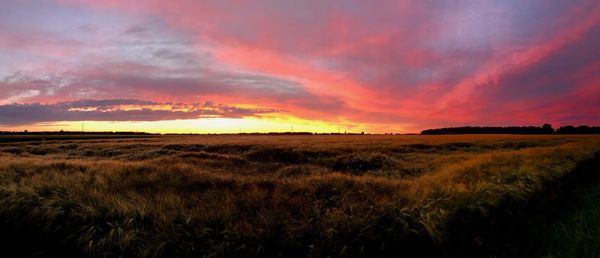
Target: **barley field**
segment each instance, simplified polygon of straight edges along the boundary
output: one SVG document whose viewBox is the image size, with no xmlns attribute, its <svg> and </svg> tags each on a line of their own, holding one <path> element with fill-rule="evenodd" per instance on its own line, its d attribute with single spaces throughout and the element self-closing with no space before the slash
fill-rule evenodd
<svg viewBox="0 0 600 258">
<path fill-rule="evenodd" d="M 2 257 L 30 256 L 35 257 L 481 257 L 553 256 L 548 243 L 553 240 L 543 237 L 547 225 L 558 225 L 547 214 L 569 201 L 567 192 L 599 171 L 600 136 L 596 135 L 313 135 L 183 135 L 97 139 L 33 139 L 0 141 L 0 224 Z M 599 246 L 592 246 L 583 256 L 598 253 Z M 561 227 L 554 226 L 553 231 L 560 239 Z M 570 219 L 565 224 L 577 224 Z"/>
</svg>

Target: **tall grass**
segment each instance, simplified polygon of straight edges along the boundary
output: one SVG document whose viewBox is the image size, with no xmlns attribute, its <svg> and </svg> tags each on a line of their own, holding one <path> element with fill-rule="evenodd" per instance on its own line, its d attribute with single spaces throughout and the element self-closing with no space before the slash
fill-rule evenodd
<svg viewBox="0 0 600 258">
<path fill-rule="evenodd" d="M 478 136 L 269 136 L 246 136 L 164 137 L 145 140 L 129 139 L 75 141 L 56 141 L 0 145 L 0 219 L 2 230 L 12 235 L 2 240 L 10 252 L 62 256 L 117 257 L 230 257 L 234 256 L 295 257 L 417 256 L 442 256 L 465 252 L 489 252 L 497 242 L 479 223 L 492 217 L 497 209 L 521 209 L 534 196 L 575 169 L 578 163 L 592 158 L 600 148 L 600 138 L 596 136 Z"/>
</svg>

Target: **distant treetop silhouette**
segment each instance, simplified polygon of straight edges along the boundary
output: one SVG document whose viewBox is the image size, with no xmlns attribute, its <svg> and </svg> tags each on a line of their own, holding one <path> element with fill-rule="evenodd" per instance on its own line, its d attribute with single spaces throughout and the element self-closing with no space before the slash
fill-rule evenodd
<svg viewBox="0 0 600 258">
<path fill-rule="evenodd" d="M 423 130 L 420 134 L 427 135 L 450 134 L 600 134 L 600 127 L 592 127 L 585 125 L 576 127 L 572 126 L 562 126 L 555 131 L 550 124 L 545 124 L 541 127 L 531 126 L 521 126 L 499 127 L 479 127 L 477 126 L 453 127 Z"/>
</svg>

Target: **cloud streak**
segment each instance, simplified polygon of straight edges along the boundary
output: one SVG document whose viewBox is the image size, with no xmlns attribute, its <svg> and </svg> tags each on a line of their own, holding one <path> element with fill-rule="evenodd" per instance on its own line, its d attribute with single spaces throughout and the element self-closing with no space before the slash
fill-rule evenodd
<svg viewBox="0 0 600 258">
<path fill-rule="evenodd" d="M 375 4 L 358 1 L 203 1 L 185 0 L 171 1 L 147 0 L 142 2 L 106 0 L 82 1 L 60 0 L 36 4 L 32 1 L 7 2 L 1 4 L 5 13 L 0 20 L 0 71 L 0 104 L 55 103 L 87 99 L 133 98 L 161 102 L 192 103 L 198 99 L 209 99 L 231 106 L 255 106 L 287 111 L 287 115 L 310 120 L 363 124 L 375 131 L 418 131 L 422 128 L 471 124 L 498 125 L 553 123 L 557 125 L 573 122 L 599 124 L 600 117 L 594 114 L 600 105 L 587 98 L 597 96 L 600 53 L 595 46 L 600 39 L 600 3 L 592 0 L 525 1 L 379 1 Z M 20 18 L 28 13 L 37 14 L 31 21 Z"/>
<path fill-rule="evenodd" d="M 144 100 L 126 99 L 106 99 L 102 100 L 81 100 L 69 102 L 61 102 L 53 104 L 41 104 L 37 103 L 27 104 L 16 104 L 0 105 L 0 126 L 14 126 L 56 121 L 151 121 L 174 120 L 208 118 L 237 118 L 250 117 L 281 111 L 266 109 L 254 109 L 223 105 L 217 105 L 209 101 L 202 103 L 185 104 L 181 103 L 162 103 Z"/>
</svg>

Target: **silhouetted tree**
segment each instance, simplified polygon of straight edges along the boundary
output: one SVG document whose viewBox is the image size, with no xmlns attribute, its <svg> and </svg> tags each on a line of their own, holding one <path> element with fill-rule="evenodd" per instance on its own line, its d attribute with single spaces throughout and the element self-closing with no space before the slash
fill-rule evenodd
<svg viewBox="0 0 600 258">
<path fill-rule="evenodd" d="M 541 127 L 529 126 L 493 127 L 473 127 L 469 126 L 463 127 L 456 127 L 432 129 L 428 129 L 421 132 L 421 134 L 551 134 L 555 133 L 564 134 L 600 134 L 600 127 L 581 126 L 577 127 L 569 126 L 563 126 L 555 131 L 550 124 L 545 124 Z"/>
<path fill-rule="evenodd" d="M 543 125 L 542 128 L 543 129 L 545 133 L 554 133 L 554 129 L 553 129 L 551 124 L 546 123 L 546 124 Z"/>
<path fill-rule="evenodd" d="M 577 127 L 572 126 L 568 125 L 569 126 L 561 126 L 558 130 L 557 128 L 556 133 L 561 134 L 600 134 L 600 127 L 596 126 L 597 127 L 592 127 L 585 125 L 581 125 Z"/>
</svg>

